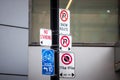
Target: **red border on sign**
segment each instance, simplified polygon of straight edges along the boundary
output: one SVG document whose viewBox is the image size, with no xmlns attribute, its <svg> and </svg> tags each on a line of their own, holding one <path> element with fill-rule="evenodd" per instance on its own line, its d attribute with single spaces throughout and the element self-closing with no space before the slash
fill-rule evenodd
<svg viewBox="0 0 120 80">
<path fill-rule="evenodd" d="M 60 19 L 64 22 L 66 22 L 68 19 L 68 14 L 66 10 L 62 10 L 60 13 Z M 62 17 L 65 12 L 66 16 L 65 21 Z"/>
<path fill-rule="evenodd" d="M 68 53 L 66 53 L 62 55 L 61 60 L 63 64 L 67 65 L 71 64 L 72 60 L 72 56 Z M 65 62 L 64 60 L 67 55 L 69 58 L 70 58 L 68 62 Z"/>
<path fill-rule="evenodd" d="M 60 44 L 64 47 L 68 47 L 69 43 L 70 45 L 70 40 L 68 36 L 62 36 L 60 40 Z M 68 44 L 64 45 L 63 43 L 62 45 L 62 41 L 64 37 L 66 37 L 68 41 Z"/>
</svg>

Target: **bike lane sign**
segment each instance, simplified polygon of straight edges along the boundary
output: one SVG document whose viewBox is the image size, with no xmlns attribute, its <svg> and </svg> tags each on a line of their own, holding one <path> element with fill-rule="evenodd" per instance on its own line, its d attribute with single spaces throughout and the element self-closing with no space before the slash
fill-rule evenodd
<svg viewBox="0 0 120 80">
<path fill-rule="evenodd" d="M 54 65 L 54 50 L 50 49 L 42 49 L 42 74 L 45 75 L 54 75 L 54 71 L 55 73 L 54 68 L 55 68 Z"/>
</svg>

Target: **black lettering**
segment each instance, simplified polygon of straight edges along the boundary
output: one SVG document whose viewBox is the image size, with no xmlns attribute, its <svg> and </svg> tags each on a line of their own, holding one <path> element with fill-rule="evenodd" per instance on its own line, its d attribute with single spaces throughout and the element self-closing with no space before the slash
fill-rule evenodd
<svg viewBox="0 0 120 80">
<path fill-rule="evenodd" d="M 67 39 L 63 39 L 63 44 L 67 44 Z"/>
<path fill-rule="evenodd" d="M 68 26 L 68 24 L 62 23 L 59 25 L 66 27 Z"/>
<path fill-rule="evenodd" d="M 66 16 L 65 12 L 64 14 L 63 12 L 62 18 L 65 18 Z"/>
<path fill-rule="evenodd" d="M 68 31 L 68 28 L 66 28 L 60 27 L 59 29 L 63 31 Z"/>
<path fill-rule="evenodd" d="M 70 69 L 74 70 L 76 68 L 74 67 L 69 66 L 68 69 Z"/>
<path fill-rule="evenodd" d="M 60 66 L 60 69 L 66 69 L 66 67 L 62 66 Z"/>
</svg>

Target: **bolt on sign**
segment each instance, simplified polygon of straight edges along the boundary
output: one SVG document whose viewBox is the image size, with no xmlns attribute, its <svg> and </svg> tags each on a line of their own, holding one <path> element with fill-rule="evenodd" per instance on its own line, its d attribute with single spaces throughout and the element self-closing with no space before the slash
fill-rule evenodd
<svg viewBox="0 0 120 80">
<path fill-rule="evenodd" d="M 59 9 L 59 34 L 70 34 L 70 11 L 67 9 Z"/>
<path fill-rule="evenodd" d="M 45 46 L 51 46 L 52 44 L 52 34 L 51 30 L 47 29 L 40 29 L 40 45 Z"/>
<path fill-rule="evenodd" d="M 60 56 L 59 61 L 59 70 L 60 68 L 59 72 L 59 76 L 62 78 L 74 78 L 75 76 L 75 71 L 74 58 L 74 54 L 71 52 L 62 52 L 58 55 Z"/>
<path fill-rule="evenodd" d="M 59 35 L 59 50 L 62 51 L 71 51 L 72 41 L 72 37 L 69 35 Z"/>
</svg>

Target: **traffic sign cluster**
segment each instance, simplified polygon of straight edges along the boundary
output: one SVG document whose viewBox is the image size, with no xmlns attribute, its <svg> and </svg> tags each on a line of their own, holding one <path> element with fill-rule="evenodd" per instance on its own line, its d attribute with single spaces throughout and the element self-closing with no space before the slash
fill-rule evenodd
<svg viewBox="0 0 120 80">
<path fill-rule="evenodd" d="M 71 51 L 72 43 L 72 36 L 70 34 L 70 11 L 67 9 L 59 9 L 59 52 L 60 50 L 59 57 L 59 76 L 62 78 L 69 78 L 67 77 L 72 78 L 75 76 L 74 72 L 75 74 L 74 70 L 75 72 L 74 59 L 74 55 Z"/>
<path fill-rule="evenodd" d="M 59 76 L 62 78 L 74 78 L 75 76 L 75 71 L 74 58 L 74 54 L 75 53 L 71 52 L 72 42 L 72 36 L 70 34 L 70 11 L 67 9 L 59 9 L 59 50 L 58 48 L 59 52 Z M 42 74 L 45 75 L 53 75 L 55 74 L 54 71 L 55 73 L 54 69 L 55 71 L 54 67 L 55 69 L 54 65 L 55 67 L 54 62 L 55 62 L 54 59 L 54 50 L 50 49 L 42 49 Z M 52 46 L 52 31 L 48 29 L 40 29 L 40 45 L 45 46 Z"/>
</svg>

